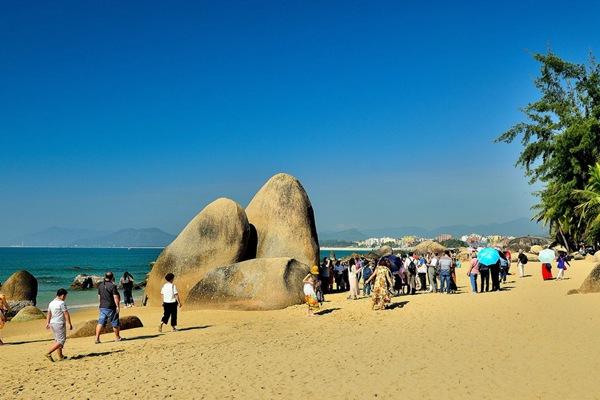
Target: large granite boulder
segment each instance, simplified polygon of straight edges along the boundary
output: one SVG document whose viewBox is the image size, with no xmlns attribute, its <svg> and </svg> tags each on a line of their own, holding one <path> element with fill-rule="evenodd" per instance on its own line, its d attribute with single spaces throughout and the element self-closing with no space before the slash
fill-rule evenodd
<svg viewBox="0 0 600 400">
<path fill-rule="evenodd" d="M 148 305 L 160 305 L 162 301 L 160 289 L 164 283 L 164 276 L 170 272 L 176 274 L 175 283 L 182 299 L 185 299 L 190 289 L 197 284 L 206 273 L 217 266 L 229 265 L 246 259 L 251 233 L 251 228 L 243 208 L 232 200 L 221 198 L 211 203 L 192 219 L 173 242 L 165 248 L 153 266 L 148 278 L 145 294 Z"/>
<path fill-rule="evenodd" d="M 569 291 L 568 294 L 572 294 L 581 293 L 583 294 L 588 293 L 596 293 L 600 292 L 600 261 L 594 267 L 588 276 L 584 281 L 578 290 L 574 289 Z"/>
<path fill-rule="evenodd" d="M 89 320 L 78 326 L 74 332 L 69 335 L 70 338 L 74 338 L 87 337 L 95 336 L 95 330 L 99 320 Z M 127 316 L 119 318 L 120 324 L 120 331 L 131 329 L 143 327 L 141 320 L 136 316 Z M 113 331 L 112 327 L 110 323 L 108 323 L 101 329 L 101 334 L 109 333 Z"/>
<path fill-rule="evenodd" d="M 97 288 L 99 284 L 103 281 L 103 277 L 99 276 L 93 275 L 80 274 L 75 277 L 71 285 L 70 285 L 72 289 L 77 290 L 81 290 L 92 289 Z"/>
<path fill-rule="evenodd" d="M 26 306 L 19 311 L 11 320 L 11 322 L 24 322 L 41 319 L 45 319 L 46 315 L 38 308 L 34 306 Z"/>
<path fill-rule="evenodd" d="M 548 246 L 551 241 L 547 238 L 528 236 L 518 237 L 513 239 L 508 242 L 508 246 L 511 252 L 517 252 L 521 249 L 527 252 L 532 246 L 536 245 L 541 246 L 544 248 Z"/>
<path fill-rule="evenodd" d="M 274 176 L 264 185 L 254 197 L 246 209 L 249 222 L 255 228 L 257 237 L 256 258 L 269 258 L 280 257 L 293 258 L 306 265 L 318 265 L 319 257 L 319 245 L 313 209 L 308 196 L 300 182 L 295 178 L 289 175 L 281 173 Z"/>
<path fill-rule="evenodd" d="M 597 251 L 594 255 L 595 260 L 598 262 L 600 262 L 600 251 Z"/>
<path fill-rule="evenodd" d="M 23 302 L 27 302 L 34 306 L 36 305 L 36 301 L 38 289 L 38 283 L 36 278 L 24 269 L 13 274 L 6 280 L 2 286 L 2 292 L 6 297 L 8 303 L 13 307 L 14 303 Z"/>
<path fill-rule="evenodd" d="M 304 300 L 302 279 L 309 273 L 309 266 L 291 258 L 260 258 L 237 263 L 229 266 L 217 268 L 207 273 L 189 293 L 187 297 L 186 307 L 235 309 L 244 310 L 267 310 L 280 309 L 300 303 Z"/>
</svg>

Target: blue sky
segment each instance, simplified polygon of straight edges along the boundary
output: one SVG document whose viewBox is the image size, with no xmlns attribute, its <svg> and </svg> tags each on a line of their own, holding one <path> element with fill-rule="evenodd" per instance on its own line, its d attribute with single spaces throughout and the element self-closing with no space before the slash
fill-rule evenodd
<svg viewBox="0 0 600 400">
<path fill-rule="evenodd" d="M 539 68 L 530 55 L 550 48 L 569 60 L 585 62 L 589 52 L 600 53 L 599 2 L 496 2 L 490 5 L 455 2 L 152 2 L 75 1 L 71 2 L 4 2 L 0 22 L 0 241 L 55 225 L 104 229 L 155 226 L 175 233 L 208 202 L 225 195 L 245 205 L 268 177 L 283 170 L 301 179 L 313 201 L 319 230 L 415 225 L 426 227 L 459 223 L 474 224 L 508 220 L 530 215 L 531 189 L 514 163 L 520 146 L 492 144 L 493 138 L 521 119 L 519 108 L 537 96 L 532 84 Z"/>
</svg>

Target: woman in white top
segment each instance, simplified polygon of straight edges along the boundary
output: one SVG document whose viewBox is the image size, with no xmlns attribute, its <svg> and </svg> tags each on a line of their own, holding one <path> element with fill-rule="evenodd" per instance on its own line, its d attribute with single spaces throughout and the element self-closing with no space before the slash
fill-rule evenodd
<svg viewBox="0 0 600 400">
<path fill-rule="evenodd" d="M 356 300 L 358 298 L 359 294 L 358 279 L 358 275 L 361 269 L 356 264 L 355 259 L 350 259 L 350 265 L 347 272 L 348 274 L 350 290 L 350 294 L 347 299 L 352 299 Z"/>
<path fill-rule="evenodd" d="M 162 332 L 163 325 L 168 323 L 170 318 L 173 331 L 177 331 L 177 307 L 181 308 L 182 304 L 179 298 L 177 289 L 173 282 L 175 275 L 172 273 L 168 273 L 165 277 L 166 282 L 161 289 L 161 294 L 163 298 L 163 305 L 164 313 L 159 326 L 159 332 Z"/>
</svg>

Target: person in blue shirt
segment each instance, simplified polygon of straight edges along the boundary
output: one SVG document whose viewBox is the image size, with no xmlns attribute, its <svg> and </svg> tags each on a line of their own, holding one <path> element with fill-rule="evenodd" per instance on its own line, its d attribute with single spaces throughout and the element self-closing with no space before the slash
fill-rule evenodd
<svg viewBox="0 0 600 400">
<path fill-rule="evenodd" d="M 370 296 L 371 294 L 371 282 L 367 283 L 367 280 L 372 276 L 373 272 L 372 268 L 371 267 L 370 262 L 366 262 L 362 269 L 363 289 L 363 295 L 366 296 Z"/>
</svg>

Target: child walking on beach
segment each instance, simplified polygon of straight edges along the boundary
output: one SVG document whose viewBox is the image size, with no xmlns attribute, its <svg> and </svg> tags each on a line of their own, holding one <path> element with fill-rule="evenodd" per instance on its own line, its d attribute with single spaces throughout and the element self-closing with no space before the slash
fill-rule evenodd
<svg viewBox="0 0 600 400">
<path fill-rule="evenodd" d="M 161 289 L 161 294 L 163 297 L 163 307 L 164 313 L 157 331 L 162 332 L 163 325 L 168 323 L 170 318 L 173 331 L 177 331 L 177 307 L 181 308 L 182 306 L 177 289 L 173 282 L 175 277 L 173 273 L 168 273 L 165 277 L 166 282 Z"/>
<path fill-rule="evenodd" d="M 66 341 L 66 325 L 68 324 L 70 330 L 74 329 L 73 328 L 70 317 L 65 301 L 67 296 L 67 291 L 62 288 L 57 291 L 56 299 L 49 303 L 46 322 L 46 328 L 52 331 L 54 338 L 54 342 L 45 356 L 49 361 L 53 362 L 55 361 L 52 356 L 52 353 L 56 351 L 58 355 L 57 361 L 61 361 L 68 358 L 64 356 L 62 351 Z"/>
<path fill-rule="evenodd" d="M 567 268 L 567 264 L 570 267 L 566 254 L 561 252 L 558 258 L 557 263 L 558 273 L 556 279 L 557 280 L 563 280 L 564 278 L 564 272 Z"/>
</svg>

